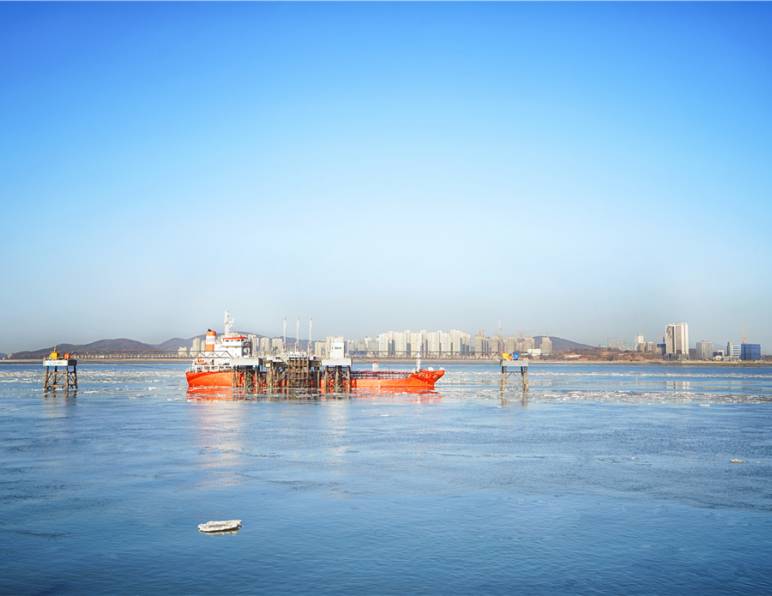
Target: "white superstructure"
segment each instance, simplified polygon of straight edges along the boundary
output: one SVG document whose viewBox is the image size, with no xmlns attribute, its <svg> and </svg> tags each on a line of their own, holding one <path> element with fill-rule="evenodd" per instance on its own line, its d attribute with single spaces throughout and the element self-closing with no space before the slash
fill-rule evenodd
<svg viewBox="0 0 772 596">
<path fill-rule="evenodd" d="M 207 332 L 204 351 L 198 353 L 194 359 L 191 370 L 195 372 L 217 370 L 225 370 L 230 369 L 235 361 L 252 357 L 252 342 L 249 337 L 233 331 L 235 321 L 229 312 L 225 310 L 224 319 L 224 333 L 219 336 L 211 329 Z"/>
</svg>

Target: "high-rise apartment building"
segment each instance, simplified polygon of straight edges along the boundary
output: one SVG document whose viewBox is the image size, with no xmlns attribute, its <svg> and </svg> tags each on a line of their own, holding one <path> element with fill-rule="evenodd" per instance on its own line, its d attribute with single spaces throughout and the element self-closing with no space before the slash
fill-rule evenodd
<svg viewBox="0 0 772 596">
<path fill-rule="evenodd" d="M 708 360 L 712 359 L 713 351 L 713 343 L 709 341 L 705 340 L 697 341 L 696 348 L 697 358 L 701 360 Z"/>
<path fill-rule="evenodd" d="M 469 348 L 471 341 L 471 337 L 469 333 L 455 329 L 450 330 L 451 342 L 451 355 L 465 355 L 469 353 Z"/>
<path fill-rule="evenodd" d="M 440 331 L 427 332 L 426 334 L 427 354 L 434 356 L 439 355 L 440 351 Z"/>
<path fill-rule="evenodd" d="M 637 335 L 635 341 L 635 350 L 639 352 L 645 352 L 646 350 L 646 346 L 647 344 L 644 336 L 642 335 Z"/>
<path fill-rule="evenodd" d="M 741 345 L 731 342 L 727 342 L 726 354 L 726 358 L 730 360 L 736 360 L 740 359 L 741 355 Z"/>
<path fill-rule="evenodd" d="M 476 356 L 485 356 L 489 355 L 490 351 L 490 344 L 488 338 L 484 335 L 484 330 L 480 330 L 473 338 L 473 342 L 471 348 L 473 352 Z"/>
<path fill-rule="evenodd" d="M 417 332 L 409 332 L 409 352 L 411 357 L 415 357 L 425 353 L 424 340 L 424 335 L 425 331 L 421 331 Z"/>
<path fill-rule="evenodd" d="M 393 346 L 393 332 L 389 331 L 390 332 L 385 332 L 378 335 L 378 351 L 379 355 L 384 356 L 389 356 L 393 355 L 394 351 Z"/>
<path fill-rule="evenodd" d="M 680 323 L 672 323 L 667 326 L 665 332 L 665 357 L 672 359 L 688 359 L 689 355 L 688 326 L 686 322 Z"/>
<path fill-rule="evenodd" d="M 439 332 L 440 346 L 440 354 L 443 356 L 450 355 L 452 352 L 451 338 L 450 334 L 446 332 L 441 331 Z"/>
<path fill-rule="evenodd" d="M 399 332 L 393 332 L 393 336 L 394 354 L 397 356 L 401 356 L 403 357 L 408 355 L 408 348 L 407 350 L 408 343 L 409 331 L 403 331 Z"/>
</svg>

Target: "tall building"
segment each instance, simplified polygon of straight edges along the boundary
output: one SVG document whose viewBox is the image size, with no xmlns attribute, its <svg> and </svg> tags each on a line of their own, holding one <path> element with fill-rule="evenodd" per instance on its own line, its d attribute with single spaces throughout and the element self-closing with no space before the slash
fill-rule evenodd
<svg viewBox="0 0 772 596">
<path fill-rule="evenodd" d="M 689 355 L 688 326 L 686 322 L 680 323 L 672 323 L 667 325 L 665 333 L 665 357 L 672 359 L 688 359 Z"/>
<path fill-rule="evenodd" d="M 415 357 L 424 353 L 425 353 L 424 340 L 424 331 L 417 332 L 409 332 L 409 351 L 411 357 Z"/>
<path fill-rule="evenodd" d="M 740 359 L 741 355 L 741 345 L 735 343 L 731 342 L 727 342 L 726 355 L 727 359 L 731 360 L 735 360 Z"/>
<path fill-rule="evenodd" d="M 469 348 L 471 337 L 469 333 L 455 329 L 450 330 L 451 342 L 451 351 L 453 355 L 465 355 L 469 353 Z"/>
<path fill-rule="evenodd" d="M 488 338 L 484 335 L 484 330 L 480 330 L 473 338 L 472 349 L 473 353 L 477 356 L 485 356 L 489 355 L 490 351 L 489 342 Z"/>
<path fill-rule="evenodd" d="M 439 351 L 441 356 L 451 356 L 452 352 L 451 338 L 449 333 L 441 331 L 439 333 L 440 347 Z"/>
<path fill-rule="evenodd" d="M 744 361 L 748 361 L 761 360 L 761 348 L 760 344 L 756 344 L 742 343 L 740 347 L 741 347 L 741 351 L 740 358 Z"/>
<path fill-rule="evenodd" d="M 251 351 L 251 355 L 256 355 L 259 350 L 259 337 L 255 334 L 248 334 L 248 338 L 250 343 Z"/>
<path fill-rule="evenodd" d="M 275 354 L 279 354 L 284 353 L 285 349 L 283 338 L 271 338 L 271 351 Z"/>
<path fill-rule="evenodd" d="M 191 355 L 192 354 L 196 354 L 202 351 L 201 338 L 199 337 L 194 337 L 192 343 L 190 350 Z"/>
<path fill-rule="evenodd" d="M 323 340 L 313 341 L 313 352 L 315 357 L 322 358 L 326 358 L 328 355 L 328 342 Z"/>
<path fill-rule="evenodd" d="M 428 355 L 437 356 L 440 352 L 440 331 L 434 331 L 426 333 L 427 353 Z"/>
<path fill-rule="evenodd" d="M 701 360 L 708 360 L 712 359 L 713 351 L 713 343 L 706 340 L 702 340 L 697 342 L 696 346 L 696 350 L 697 358 Z"/>
<path fill-rule="evenodd" d="M 385 332 L 378 335 L 378 351 L 379 355 L 384 356 L 390 356 L 394 354 L 393 332 L 389 331 L 390 332 Z"/>
<path fill-rule="evenodd" d="M 408 340 L 410 333 L 409 331 L 402 331 L 400 332 L 394 332 L 393 335 L 394 352 L 396 356 L 401 356 L 403 357 L 408 355 L 407 344 L 408 346 Z"/>
<path fill-rule="evenodd" d="M 539 346 L 541 350 L 541 354 L 544 356 L 550 356 L 552 353 L 552 342 L 549 336 L 542 336 L 540 340 Z"/>
<path fill-rule="evenodd" d="M 637 335 L 635 341 L 635 350 L 639 352 L 645 352 L 646 350 L 646 344 L 645 337 L 642 335 Z"/>
</svg>

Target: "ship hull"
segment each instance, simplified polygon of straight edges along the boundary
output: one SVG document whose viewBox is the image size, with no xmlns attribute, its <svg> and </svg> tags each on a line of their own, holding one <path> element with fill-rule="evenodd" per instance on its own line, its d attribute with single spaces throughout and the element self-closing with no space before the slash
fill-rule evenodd
<svg viewBox="0 0 772 596">
<path fill-rule="evenodd" d="M 367 376 L 355 376 L 352 380 L 352 388 L 362 390 L 413 391 L 426 391 L 433 390 L 436 382 L 444 375 L 445 370 L 438 370 L 434 371 L 426 370 L 422 370 L 412 373 L 408 373 L 403 377 L 389 377 L 379 378 L 377 372 Z"/>
<path fill-rule="evenodd" d="M 199 372 L 187 371 L 186 375 L 188 386 L 192 388 L 199 387 L 232 387 L 233 383 L 233 372 L 229 371 L 205 371 Z"/>
</svg>

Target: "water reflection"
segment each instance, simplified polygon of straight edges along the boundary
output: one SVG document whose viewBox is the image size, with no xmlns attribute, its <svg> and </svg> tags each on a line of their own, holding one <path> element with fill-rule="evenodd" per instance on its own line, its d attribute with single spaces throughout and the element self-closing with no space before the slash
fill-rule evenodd
<svg viewBox="0 0 772 596">
<path fill-rule="evenodd" d="M 76 396 L 77 390 L 63 391 L 50 390 L 43 393 L 43 411 L 46 418 L 56 418 L 64 416 L 68 416 L 73 413 L 73 409 L 77 402 Z"/>
<path fill-rule="evenodd" d="M 382 389 L 378 390 L 362 389 L 354 389 L 349 392 L 343 392 L 331 393 L 305 389 L 299 390 L 289 390 L 271 393 L 253 393 L 242 390 L 225 387 L 202 387 L 198 388 L 188 388 L 186 395 L 188 401 L 279 401 L 290 400 L 322 402 L 327 401 L 344 401 L 352 399 L 361 399 L 374 400 L 384 398 L 404 397 L 411 396 L 416 403 L 430 403 L 438 401 L 444 396 L 436 390 L 414 389 L 402 389 L 396 390 Z"/>
<path fill-rule="evenodd" d="M 52 398 L 77 398 L 77 389 L 68 389 L 60 388 L 52 387 L 54 388 L 44 389 L 43 392 L 43 397 L 47 399 Z"/>
<path fill-rule="evenodd" d="M 528 391 L 522 390 L 519 391 L 515 390 L 506 391 L 506 387 L 502 386 L 499 392 L 500 405 L 504 407 L 508 407 L 514 404 L 518 404 L 522 407 L 528 407 Z"/>
<path fill-rule="evenodd" d="M 691 382 L 682 380 L 675 380 L 666 383 L 666 387 L 676 392 L 687 392 L 691 391 Z"/>
<path fill-rule="evenodd" d="M 200 457 L 198 461 L 200 468 L 208 472 L 202 481 L 204 486 L 216 486 L 240 484 L 244 480 L 238 472 L 243 463 L 244 447 L 247 420 L 243 402 L 247 397 L 231 390 L 220 389 L 216 391 L 211 390 L 188 392 L 188 399 L 198 406 L 191 410 L 195 420 Z"/>
</svg>

